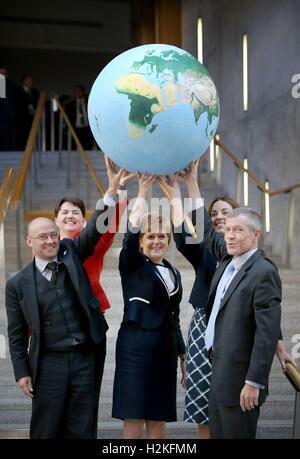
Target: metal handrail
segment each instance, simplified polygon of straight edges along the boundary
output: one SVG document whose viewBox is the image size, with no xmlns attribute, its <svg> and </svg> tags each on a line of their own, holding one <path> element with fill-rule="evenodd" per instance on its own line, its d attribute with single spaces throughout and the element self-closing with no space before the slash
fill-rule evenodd
<svg viewBox="0 0 300 459">
<path fill-rule="evenodd" d="M 1 227 L 3 223 L 9 206 L 14 188 L 16 181 L 16 176 L 12 167 L 11 166 L 7 168 L 0 190 L 0 227 Z"/>
<path fill-rule="evenodd" d="M 12 203 L 15 209 L 17 210 L 19 206 L 23 189 L 30 164 L 40 125 L 41 124 L 46 102 L 48 97 L 48 93 L 41 93 L 38 103 L 31 129 L 29 135 L 24 152 L 23 158 L 17 180 L 16 185 L 12 199 Z M 83 160 L 87 167 L 89 172 L 95 183 L 99 192 L 103 195 L 105 190 L 92 165 L 78 138 L 78 137 L 69 119 L 57 97 L 53 95 L 52 97 L 55 98 L 58 107 L 74 141 L 79 152 Z"/>
<path fill-rule="evenodd" d="M 288 193 L 298 188 L 300 188 L 300 183 L 296 183 L 296 184 L 291 185 L 277 190 L 272 192 L 269 192 L 270 197 L 277 195 L 284 194 Z"/>
<path fill-rule="evenodd" d="M 215 136 L 214 140 L 214 144 L 220 148 L 230 159 L 237 168 L 237 175 L 236 200 L 240 202 L 241 172 L 246 173 L 248 177 L 252 180 L 261 193 L 261 214 L 263 218 L 266 217 L 266 226 L 269 225 L 270 220 L 269 215 L 269 203 L 268 206 L 268 214 L 266 210 L 266 202 L 269 202 L 269 198 L 283 194 L 289 194 L 288 213 L 288 222 L 286 234 L 286 254 L 285 263 L 286 267 L 291 267 L 292 244 L 294 227 L 295 203 L 295 190 L 300 188 L 300 182 L 292 184 L 274 191 L 270 191 L 269 186 L 269 181 L 261 182 L 248 168 L 245 168 L 243 163 L 226 147 Z M 220 184 L 221 168 L 221 156 L 219 153 L 218 158 L 217 183 Z"/>
<path fill-rule="evenodd" d="M 18 176 L 17 181 L 12 200 L 13 207 L 17 210 L 20 204 L 20 201 L 25 181 L 30 164 L 31 158 L 34 148 L 40 124 L 42 119 L 42 115 L 44 110 L 47 98 L 47 93 L 41 93 L 39 98 L 37 107 L 29 135 L 24 152 L 23 158 Z"/>
<path fill-rule="evenodd" d="M 233 162 L 236 167 L 238 167 L 241 171 L 246 172 L 256 185 L 259 190 L 263 192 L 268 192 L 265 187 L 264 183 L 259 180 L 250 170 L 245 168 L 239 159 L 226 147 L 219 141 L 219 140 L 215 139 L 214 140 L 215 145 L 219 146 Z"/>
<path fill-rule="evenodd" d="M 70 121 L 57 96 L 56 95 L 52 95 L 52 96 L 56 101 L 58 107 L 67 126 L 75 142 L 77 149 L 81 156 L 89 171 L 89 172 L 93 179 L 97 187 L 97 188 L 102 195 L 104 195 L 105 190 L 99 178 L 98 178 L 94 168 L 87 154 L 83 148 L 75 131 Z"/>
<path fill-rule="evenodd" d="M 229 158 L 231 159 L 235 166 L 239 168 L 242 172 L 246 172 L 261 192 L 269 194 L 270 197 L 277 195 L 289 193 L 291 191 L 295 189 L 300 188 L 300 183 L 293 184 L 277 190 L 271 191 L 266 188 L 264 183 L 259 180 L 250 170 L 245 168 L 241 161 L 226 147 L 216 138 L 214 140 L 214 144 L 220 147 Z"/>
</svg>

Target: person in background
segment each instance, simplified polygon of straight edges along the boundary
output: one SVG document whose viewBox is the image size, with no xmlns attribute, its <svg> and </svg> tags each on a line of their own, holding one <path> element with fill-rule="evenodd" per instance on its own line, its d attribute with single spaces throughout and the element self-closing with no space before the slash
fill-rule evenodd
<svg viewBox="0 0 300 459">
<path fill-rule="evenodd" d="M 87 111 L 87 97 L 85 93 L 85 87 L 81 84 L 77 84 L 74 89 L 74 93 L 72 98 L 64 102 L 64 106 L 67 114 L 82 145 L 85 150 L 90 150 L 93 146 L 93 137 L 89 125 Z M 75 145 L 73 141 L 73 148 L 75 148 Z"/>
<path fill-rule="evenodd" d="M 33 77 L 31 73 L 26 73 L 21 76 L 21 85 L 17 91 L 17 138 L 18 136 L 17 146 L 18 150 L 24 150 L 26 145 L 31 128 L 39 97 L 39 92 L 33 88 Z"/>
<path fill-rule="evenodd" d="M 179 358 L 183 373 L 182 384 L 184 384 L 184 356 L 185 348 L 180 329 L 179 316 L 179 306 L 182 295 L 181 277 L 178 271 L 164 258 L 169 246 L 171 235 L 170 222 L 157 215 L 145 213 L 145 206 L 153 176 L 149 177 L 145 174 L 139 174 L 139 191 L 129 219 L 128 230 L 125 236 L 120 256 L 119 267 L 121 278 L 124 302 L 124 313 L 116 344 L 116 367 L 114 381 L 112 416 L 124 420 L 123 439 L 140 439 L 145 425 L 147 439 L 165 438 L 165 423 L 176 421 L 176 406 L 177 362 Z"/>
</svg>

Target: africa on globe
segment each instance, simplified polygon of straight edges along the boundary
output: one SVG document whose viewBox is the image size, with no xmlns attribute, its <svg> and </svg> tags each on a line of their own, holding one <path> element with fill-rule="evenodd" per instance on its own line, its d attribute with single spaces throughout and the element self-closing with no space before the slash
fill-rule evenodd
<svg viewBox="0 0 300 459">
<path fill-rule="evenodd" d="M 218 125 L 220 109 L 216 87 L 207 70 L 197 59 L 187 52 L 175 46 L 160 44 L 150 44 L 133 48 L 117 56 L 102 70 L 93 84 L 88 103 L 88 116 L 91 129 L 95 139 L 101 150 L 120 166 L 132 171 L 142 171 L 164 175 L 181 170 L 204 153 L 216 131 Z"/>
</svg>

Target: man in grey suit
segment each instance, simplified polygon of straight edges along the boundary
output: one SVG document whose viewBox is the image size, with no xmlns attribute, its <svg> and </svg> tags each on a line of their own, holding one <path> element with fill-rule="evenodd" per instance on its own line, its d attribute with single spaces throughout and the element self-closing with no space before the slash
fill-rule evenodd
<svg viewBox="0 0 300 459">
<path fill-rule="evenodd" d="M 206 212 L 204 243 L 217 258 L 221 260 L 212 281 L 207 307 L 207 316 L 208 322 L 205 338 L 206 346 L 210 354 L 212 363 L 212 378 L 209 402 L 210 429 L 212 438 L 255 438 L 260 405 L 265 401 L 268 391 L 268 378 L 280 333 L 281 301 L 281 281 L 276 267 L 257 246 L 261 233 L 261 223 L 259 215 L 253 210 L 248 208 L 237 208 L 230 212 L 226 218 L 225 241 L 214 231 L 210 219 Z"/>
<path fill-rule="evenodd" d="M 30 223 L 28 229 L 27 243 L 33 249 L 34 259 L 6 283 L 6 303 L 9 345 L 16 380 L 23 393 L 32 398 L 32 413 L 30 427 L 30 438 L 96 438 L 97 404 L 103 370 L 106 348 L 106 333 L 108 326 L 99 307 L 99 302 L 93 294 L 83 263 L 92 253 L 95 246 L 107 228 L 102 224 L 114 214 L 114 199 L 123 168 L 115 175 L 109 170 L 109 188 L 100 205 L 100 210 L 96 210 L 77 239 L 59 239 L 59 232 L 54 222 L 45 218 L 37 218 Z"/>
<path fill-rule="evenodd" d="M 268 391 L 268 379 L 276 347 L 282 339 L 280 327 L 281 309 L 281 281 L 276 267 L 258 247 L 262 228 L 260 216 L 254 210 L 247 208 L 238 208 L 231 211 L 226 218 L 225 239 L 215 232 L 210 218 L 205 209 L 204 216 L 204 236 L 203 243 L 219 262 L 211 284 L 208 302 L 206 306 L 207 322 L 205 341 L 212 363 L 212 378 L 209 399 L 209 425 L 212 438 L 255 438 L 260 405 L 265 401 Z M 184 217 L 180 190 L 177 173 L 173 178 L 159 179 L 167 190 L 171 200 L 173 222 L 176 230 L 181 231 L 187 243 L 201 243 L 203 232 L 202 204 L 197 178 L 197 160 L 191 164 L 193 171 L 188 191 L 191 202 L 189 207 L 193 209 L 191 215 L 193 224 L 196 228 L 197 238 L 191 238 L 189 225 L 182 224 Z M 285 352 L 283 359 L 295 364 L 294 360 Z"/>
</svg>

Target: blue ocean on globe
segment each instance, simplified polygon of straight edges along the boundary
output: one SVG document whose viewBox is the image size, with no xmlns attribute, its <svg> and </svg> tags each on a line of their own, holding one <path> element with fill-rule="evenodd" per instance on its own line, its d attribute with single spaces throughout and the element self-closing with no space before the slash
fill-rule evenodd
<svg viewBox="0 0 300 459">
<path fill-rule="evenodd" d="M 101 71 L 94 83 L 88 100 L 88 116 L 91 129 L 98 146 L 118 165 L 130 171 L 136 171 L 166 175 L 182 169 L 205 152 L 218 126 L 220 110 L 217 90 L 206 68 L 190 54 L 175 46 L 159 44 L 149 44 L 130 49 L 117 56 Z"/>
</svg>

